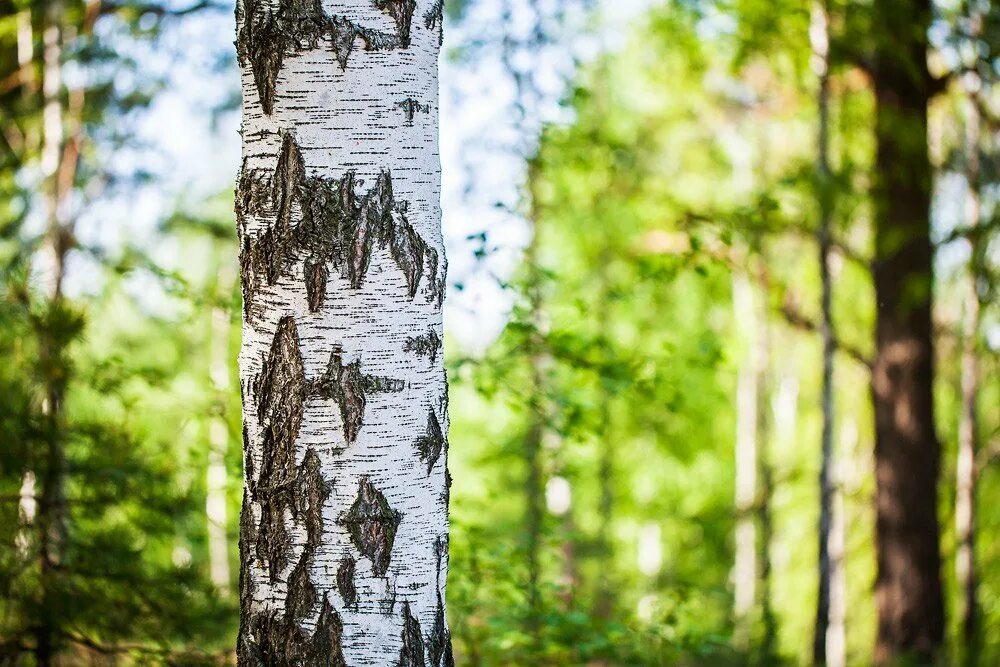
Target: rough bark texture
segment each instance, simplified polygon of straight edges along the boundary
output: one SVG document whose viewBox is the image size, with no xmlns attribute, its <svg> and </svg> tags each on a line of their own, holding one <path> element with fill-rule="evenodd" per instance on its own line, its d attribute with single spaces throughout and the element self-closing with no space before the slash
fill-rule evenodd
<svg viewBox="0 0 1000 667">
<path fill-rule="evenodd" d="M 927 33 L 931 15 L 929 0 L 875 0 L 873 11 L 875 57 L 874 78 L 876 101 L 875 227 L 876 355 L 873 371 L 873 390 L 875 421 L 877 577 L 875 591 L 879 617 L 876 660 L 884 664 L 908 656 L 924 661 L 932 660 L 939 650 L 944 632 L 937 508 L 937 489 L 941 450 L 934 430 L 931 307 L 933 275 L 929 217 L 931 174 L 927 148 L 927 107 L 931 82 L 926 67 Z"/>
<path fill-rule="evenodd" d="M 237 654 L 240 665 L 449 665 L 451 650 L 444 603 L 447 572 L 447 400 L 441 349 L 445 263 L 440 226 L 438 137 L 437 59 L 440 46 L 440 4 L 418 0 L 351 0 L 333 5 L 311 0 L 240 0 L 237 10 L 237 49 L 243 73 L 244 155 L 236 199 L 245 326 L 239 365 L 244 402 L 245 493 L 241 522 L 241 625 Z"/>
</svg>

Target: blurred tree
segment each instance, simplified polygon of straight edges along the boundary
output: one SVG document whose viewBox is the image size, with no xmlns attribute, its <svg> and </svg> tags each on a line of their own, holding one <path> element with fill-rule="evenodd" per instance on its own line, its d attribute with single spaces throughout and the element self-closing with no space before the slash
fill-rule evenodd
<svg viewBox="0 0 1000 667">
<path fill-rule="evenodd" d="M 878 663 L 889 663 L 911 654 L 927 661 L 940 651 L 944 628 L 937 493 L 941 454 L 935 428 L 933 399 L 933 344 L 931 320 L 933 272 L 930 236 L 931 171 L 927 143 L 927 113 L 933 85 L 926 66 L 931 12 L 929 0 L 875 0 L 872 9 L 873 86 L 876 103 L 874 127 L 876 147 L 874 170 L 874 281 L 876 296 L 876 342 L 872 381 L 876 426 L 875 455 L 878 575 L 875 592 L 879 613 L 879 630 L 875 658 Z"/>
<path fill-rule="evenodd" d="M 0 471 L 0 485 L 17 492 L 3 498 L 16 509 L 3 531 L 2 656 L 5 660 L 47 665 L 97 654 L 158 656 L 163 659 L 183 653 L 195 663 L 207 655 L 200 649 L 190 653 L 184 644 L 195 636 L 206 652 L 213 642 L 203 639 L 219 629 L 225 609 L 206 593 L 199 569 L 174 567 L 166 541 L 174 520 L 191 510 L 190 498 L 174 487 L 176 473 L 168 460 L 153 453 L 151 438 L 121 420 L 129 382 L 152 385 L 157 381 L 144 375 L 138 358 L 117 366 L 111 355 L 90 355 L 83 334 L 93 336 L 82 305 L 65 296 L 68 258 L 96 249 L 82 247 L 75 234 L 76 219 L 95 198 L 108 195 L 105 185 L 121 177 L 134 184 L 135 176 L 114 172 L 115 161 L 102 159 L 127 139 L 127 119 L 147 103 L 158 82 L 148 78 L 128 84 L 119 75 L 137 67 L 129 47 L 158 36 L 162 19 L 206 6 L 177 9 L 154 3 L 59 2 L 13 4 L 0 17 L 0 98 L 4 129 L 0 155 L 8 206 L 2 211 L 3 276 L 2 305 L 12 325 L 1 345 L 14 370 L 14 414 L 6 415 L 32 426 L 18 431 Z M 99 401 L 92 392 L 95 383 L 108 390 Z"/>
</svg>

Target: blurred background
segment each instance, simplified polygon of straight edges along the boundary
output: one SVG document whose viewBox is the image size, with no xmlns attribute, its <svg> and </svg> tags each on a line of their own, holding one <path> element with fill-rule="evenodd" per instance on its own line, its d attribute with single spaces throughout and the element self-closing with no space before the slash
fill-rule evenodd
<svg viewBox="0 0 1000 667">
<path fill-rule="evenodd" d="M 449 0 L 440 78 L 444 225 L 450 260 L 445 352 L 451 385 L 451 567 L 448 608 L 458 665 L 809 664 L 817 635 L 830 665 L 872 663 L 876 632 L 873 392 L 877 202 L 879 121 L 870 51 L 879 52 L 872 2 L 861 0 Z M 238 618 L 238 519 L 242 492 L 240 402 L 236 366 L 241 309 L 232 199 L 239 158 L 239 94 L 232 4 L 214 0 L 0 0 L 0 665 L 231 664 Z M 941 0 L 932 7 L 926 36 L 918 16 L 898 15 L 896 29 L 926 43 L 931 212 L 933 311 L 935 429 L 941 446 L 938 518 L 946 617 L 944 659 L 954 664 L 1000 664 L 1000 325 L 996 303 L 1000 178 L 1000 8 L 987 0 Z M 901 68 L 922 71 L 924 53 L 898 52 Z"/>
</svg>

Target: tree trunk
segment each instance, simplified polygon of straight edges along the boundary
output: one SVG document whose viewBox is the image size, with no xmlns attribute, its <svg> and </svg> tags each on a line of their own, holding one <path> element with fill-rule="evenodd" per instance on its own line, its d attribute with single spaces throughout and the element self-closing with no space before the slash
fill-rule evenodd
<svg viewBox="0 0 1000 667">
<path fill-rule="evenodd" d="M 844 486 L 846 481 L 845 462 L 856 448 L 858 435 L 856 425 L 849 417 L 841 427 L 840 453 L 831 484 L 830 530 L 827 542 L 829 559 L 829 608 L 828 625 L 825 636 L 826 666 L 831 667 L 846 667 L 846 660 L 847 583 L 846 578 L 846 523 L 844 496 Z"/>
<path fill-rule="evenodd" d="M 967 189 L 967 223 L 972 231 L 970 235 L 971 251 L 964 298 L 964 333 L 961 357 L 961 409 L 959 419 L 956 480 L 955 521 L 957 546 L 956 561 L 956 573 L 961 596 L 962 634 L 965 650 L 973 657 L 978 641 L 978 623 L 977 576 L 975 560 L 976 525 L 976 466 L 978 418 L 977 407 L 979 381 L 978 348 L 980 302 L 976 286 L 980 275 L 979 266 L 980 246 L 976 232 L 981 217 L 979 148 L 980 120 L 975 91 L 968 91 L 965 151 Z"/>
<path fill-rule="evenodd" d="M 734 569 L 733 567 L 735 636 L 736 645 L 746 649 L 750 640 L 751 613 L 754 605 L 757 574 L 756 551 L 756 532 L 754 517 L 757 488 L 758 364 L 758 324 L 753 287 L 745 275 L 737 272 L 733 276 L 733 308 L 737 330 L 748 333 L 749 343 L 738 368 L 736 405 L 735 464 L 735 506 L 736 516 Z"/>
<path fill-rule="evenodd" d="M 773 529 L 772 510 L 773 474 L 770 456 L 772 437 L 774 432 L 770 401 L 771 389 L 771 332 L 766 313 L 766 296 L 761 289 L 756 311 L 757 326 L 756 335 L 756 413 L 755 435 L 757 455 L 756 467 L 759 478 L 759 486 L 755 501 L 755 512 L 759 533 L 756 543 L 757 576 L 759 580 L 757 598 L 760 608 L 759 664 L 772 664 L 775 659 L 777 624 L 771 599 L 773 571 L 770 552 Z"/>
<path fill-rule="evenodd" d="M 229 298 L 234 277 L 231 265 L 226 263 L 217 270 L 216 295 L 217 305 L 212 307 L 209 331 L 209 378 L 213 392 L 213 408 L 208 427 L 209 452 L 206 474 L 206 512 L 210 578 L 214 585 L 223 593 L 228 593 L 231 581 L 229 554 L 227 495 L 228 472 L 226 468 L 226 458 L 229 441 L 229 428 L 226 416 L 226 408 L 230 387 L 229 353 L 231 321 L 229 309 L 219 305 Z"/>
<path fill-rule="evenodd" d="M 237 15 L 237 49 L 243 73 L 243 164 L 236 193 L 245 318 L 240 363 L 244 424 L 244 500 L 241 522 L 241 624 L 237 655 L 240 665 L 449 665 L 453 663 L 444 605 L 448 558 L 447 394 L 441 347 L 445 262 L 440 220 L 437 67 L 444 7 L 439 0 L 384 0 L 338 3 L 336 14 L 309 0 L 290 0 L 274 6 L 263 0 L 240 0 Z"/>
<path fill-rule="evenodd" d="M 933 375 L 933 349 L 931 319 L 933 273 L 929 217 L 931 174 L 927 146 L 927 110 L 930 82 L 926 66 L 927 34 L 930 18 L 929 0 L 875 0 L 873 15 L 875 58 L 873 74 L 876 100 L 875 235 L 876 350 L 872 386 L 875 416 L 876 516 L 877 572 L 875 591 L 879 619 L 875 660 L 883 664 L 908 656 L 927 662 L 938 654 L 943 635 L 944 618 L 940 572 L 939 525 L 936 511 L 940 448 L 935 434 L 932 393 Z"/>
<path fill-rule="evenodd" d="M 832 290 L 829 262 L 832 213 L 832 184 L 829 156 L 829 19 L 825 2 L 816 2 L 813 6 L 810 33 L 812 49 L 812 63 L 819 82 L 817 97 L 818 125 L 817 150 L 817 174 L 819 213 L 818 239 L 821 292 L 821 307 L 820 332 L 822 341 L 821 410 L 822 418 L 819 487 L 820 504 L 818 534 L 818 586 L 816 616 L 813 641 L 813 664 L 826 665 L 828 633 L 830 623 L 831 563 L 830 547 L 833 492 L 832 487 L 834 410 L 833 382 L 835 345 L 831 310 Z"/>
</svg>

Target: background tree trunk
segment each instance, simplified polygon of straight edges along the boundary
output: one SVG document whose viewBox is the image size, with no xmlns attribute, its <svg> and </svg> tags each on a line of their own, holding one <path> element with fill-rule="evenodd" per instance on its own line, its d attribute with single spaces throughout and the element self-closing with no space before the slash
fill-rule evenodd
<svg viewBox="0 0 1000 667">
<path fill-rule="evenodd" d="M 927 108 L 931 83 L 926 67 L 927 33 L 931 16 L 929 0 L 875 0 L 873 11 L 875 60 L 873 73 L 876 102 L 875 229 L 876 354 L 873 371 L 875 426 L 877 576 L 875 590 L 879 618 L 875 661 L 885 664 L 909 654 L 922 660 L 933 659 L 942 643 L 944 619 L 941 584 L 937 500 L 940 448 L 935 432 L 932 394 L 933 364 L 931 313 L 933 279 L 929 213 L 932 180 L 927 147 Z"/>
<path fill-rule="evenodd" d="M 736 514 L 734 567 L 733 572 L 734 594 L 734 616 L 736 624 L 736 645 L 744 648 L 748 646 L 751 636 L 752 612 L 755 600 L 757 572 L 756 529 L 754 519 L 757 490 L 757 471 L 758 379 L 759 352 L 757 342 L 759 335 L 759 324 L 754 289 L 746 275 L 734 271 L 732 282 L 734 317 L 737 330 L 745 333 L 748 343 L 739 365 L 737 377 L 735 453 L 735 508 Z"/>
<path fill-rule="evenodd" d="M 214 585 L 222 592 L 228 592 L 231 581 L 227 510 L 227 484 L 228 474 L 226 462 L 230 433 L 226 413 L 226 400 L 230 390 L 229 362 L 231 314 L 229 309 L 221 305 L 229 301 L 235 276 L 230 263 L 223 263 L 216 272 L 215 298 L 216 303 L 211 310 L 209 332 L 209 380 L 213 391 L 212 408 L 208 428 L 209 449 L 206 476 L 206 512 L 210 577 Z"/>
<path fill-rule="evenodd" d="M 325 10 L 318 2 L 239 2 L 237 48 L 242 69 L 244 158 L 237 194 L 245 323 L 240 361 L 245 441 L 245 489 L 241 523 L 241 625 L 237 656 L 241 665 L 441 665 L 453 663 L 444 604 L 448 562 L 447 394 L 441 349 L 445 258 L 440 225 L 437 67 L 444 7 L 436 0 L 347 1 Z"/>
<path fill-rule="evenodd" d="M 833 197 L 829 155 L 829 17 L 825 3 L 817 2 L 813 5 L 810 29 L 813 67 L 818 79 L 817 105 L 818 119 L 817 158 L 816 168 L 819 210 L 818 241 L 821 291 L 820 304 L 820 331 L 822 342 L 821 409 L 822 418 L 819 487 L 820 504 L 818 534 L 818 586 L 816 616 L 813 644 L 813 663 L 817 665 L 827 664 L 827 636 L 830 625 L 831 567 L 830 547 L 832 519 L 833 485 L 831 474 L 833 467 L 834 396 L 833 389 L 835 342 L 831 310 L 832 286 L 829 263 Z"/>
<path fill-rule="evenodd" d="M 955 523 L 957 545 L 956 560 L 956 573 L 961 596 L 962 636 L 965 649 L 973 659 L 978 641 L 978 625 L 977 576 L 975 558 L 976 526 L 976 460 L 978 448 L 978 413 L 977 408 L 979 380 L 978 341 L 980 322 L 980 304 L 977 286 L 980 275 L 979 264 L 981 251 L 976 229 L 980 223 L 981 212 L 980 195 L 980 161 L 979 156 L 980 118 L 976 97 L 977 91 L 968 91 L 965 139 L 966 182 L 968 190 L 966 212 L 970 244 L 969 275 L 965 285 L 964 304 L 964 327 L 961 355 L 961 408 L 959 418 L 956 476 Z"/>
</svg>

